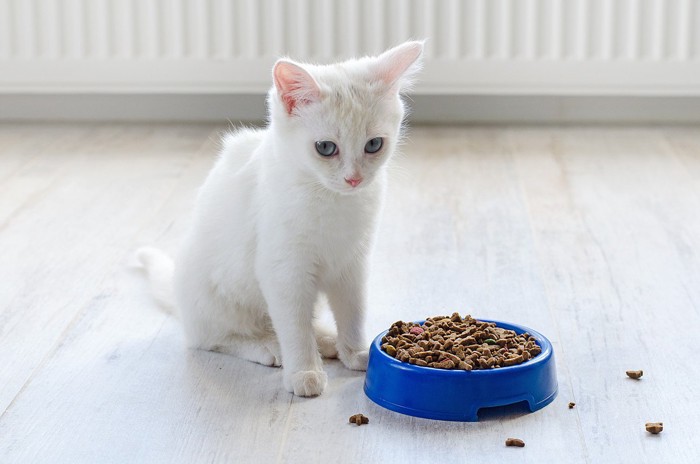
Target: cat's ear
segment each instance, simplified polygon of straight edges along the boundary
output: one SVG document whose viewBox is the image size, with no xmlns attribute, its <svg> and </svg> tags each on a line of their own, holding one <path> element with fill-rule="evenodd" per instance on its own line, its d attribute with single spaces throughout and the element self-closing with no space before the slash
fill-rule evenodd
<svg viewBox="0 0 700 464">
<path fill-rule="evenodd" d="M 391 90 L 398 92 L 410 86 L 415 75 L 422 68 L 422 56 L 424 45 L 424 41 L 409 41 L 384 52 L 376 58 L 374 64 L 371 69 L 374 78 L 386 85 Z"/>
<path fill-rule="evenodd" d="M 319 87 L 315 80 L 307 71 L 297 64 L 288 60 L 278 60 L 273 69 L 273 76 L 278 95 L 282 101 L 288 114 L 291 115 L 296 107 L 305 105 L 319 100 L 321 95 Z"/>
</svg>

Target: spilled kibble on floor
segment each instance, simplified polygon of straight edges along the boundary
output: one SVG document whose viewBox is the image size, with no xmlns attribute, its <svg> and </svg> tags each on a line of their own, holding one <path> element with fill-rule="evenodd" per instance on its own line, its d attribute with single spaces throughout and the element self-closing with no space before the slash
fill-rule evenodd
<svg viewBox="0 0 700 464">
<path fill-rule="evenodd" d="M 572 402 L 569 402 L 568 404 L 568 408 L 571 409 L 573 409 L 575 407 L 576 403 Z"/>
<path fill-rule="evenodd" d="M 453 369 L 472 370 L 500 368 L 524 363 L 541 353 L 541 348 L 529 333 L 518 334 L 514 331 L 498 327 L 495 323 L 479 321 L 468 315 L 463 319 L 457 312 L 451 316 L 438 316 L 427 318 L 423 324 L 399 321 L 395 322 L 382 339 L 381 349 L 397 360 L 419 366 L 443 369 Z"/>
<path fill-rule="evenodd" d="M 350 416 L 349 421 L 349 423 L 353 423 L 357 425 L 358 426 L 366 424 L 370 423 L 369 422 L 369 418 L 360 413 L 361 414 L 357 414 Z"/>
<path fill-rule="evenodd" d="M 523 447 L 526 445 L 525 444 L 523 440 L 515 438 L 510 438 L 506 439 L 505 446 Z"/>
<path fill-rule="evenodd" d="M 663 423 L 661 422 L 651 422 L 645 424 L 646 431 L 652 434 L 656 434 L 660 433 L 663 429 Z"/>
<path fill-rule="evenodd" d="M 642 377 L 643 373 L 643 371 L 641 370 L 629 370 L 631 371 L 626 371 L 626 375 L 631 378 L 634 379 L 639 379 Z"/>
</svg>

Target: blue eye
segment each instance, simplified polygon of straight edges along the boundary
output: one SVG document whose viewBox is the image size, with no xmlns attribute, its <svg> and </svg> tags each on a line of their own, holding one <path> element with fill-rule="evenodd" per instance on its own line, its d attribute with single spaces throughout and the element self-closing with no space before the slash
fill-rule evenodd
<svg viewBox="0 0 700 464">
<path fill-rule="evenodd" d="M 383 145 L 383 138 L 379 137 L 377 137 L 368 141 L 365 146 L 365 152 L 368 153 L 375 153 L 379 151 L 382 147 Z"/>
<path fill-rule="evenodd" d="M 335 143 L 328 141 L 319 141 L 315 143 L 316 150 L 321 156 L 328 157 L 332 156 L 338 153 L 337 147 Z"/>
</svg>

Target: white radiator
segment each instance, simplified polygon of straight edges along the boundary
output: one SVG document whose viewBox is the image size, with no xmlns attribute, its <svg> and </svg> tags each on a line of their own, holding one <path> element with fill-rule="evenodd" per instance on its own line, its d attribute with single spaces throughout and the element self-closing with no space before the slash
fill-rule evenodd
<svg viewBox="0 0 700 464">
<path fill-rule="evenodd" d="M 260 93 L 270 85 L 270 69 L 276 57 L 284 55 L 317 62 L 328 62 L 348 56 L 374 53 L 409 38 L 427 38 L 426 67 L 416 93 L 433 94 L 700 95 L 700 0 L 0 0 L 0 93 L 120 93 Z"/>
</svg>

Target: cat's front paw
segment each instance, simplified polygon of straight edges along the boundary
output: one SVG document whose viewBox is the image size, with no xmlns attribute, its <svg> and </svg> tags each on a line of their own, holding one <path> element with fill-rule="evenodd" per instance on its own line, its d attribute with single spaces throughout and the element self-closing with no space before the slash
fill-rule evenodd
<svg viewBox="0 0 700 464">
<path fill-rule="evenodd" d="M 347 368 L 352 370 L 365 371 L 367 370 L 368 361 L 369 353 L 367 350 L 343 350 L 339 354 L 340 359 Z"/>
<path fill-rule="evenodd" d="M 284 377 L 285 388 L 290 392 L 291 392 L 298 396 L 309 397 L 317 396 L 321 394 L 327 385 L 327 374 L 323 371 L 298 371 Z"/>
<path fill-rule="evenodd" d="M 330 335 L 317 336 L 317 341 L 319 352 L 323 358 L 332 359 L 336 359 L 338 356 L 338 351 L 336 347 L 336 337 Z"/>
<path fill-rule="evenodd" d="M 317 323 L 314 327 L 315 334 L 319 352 L 323 358 L 334 359 L 338 357 L 337 342 L 337 335 L 334 330 Z"/>
<path fill-rule="evenodd" d="M 259 363 L 264 365 L 276 367 L 280 367 L 282 363 L 282 359 L 279 344 L 276 339 L 268 342 L 264 344 L 264 350 L 265 352 L 264 357 L 265 361 Z"/>
</svg>

